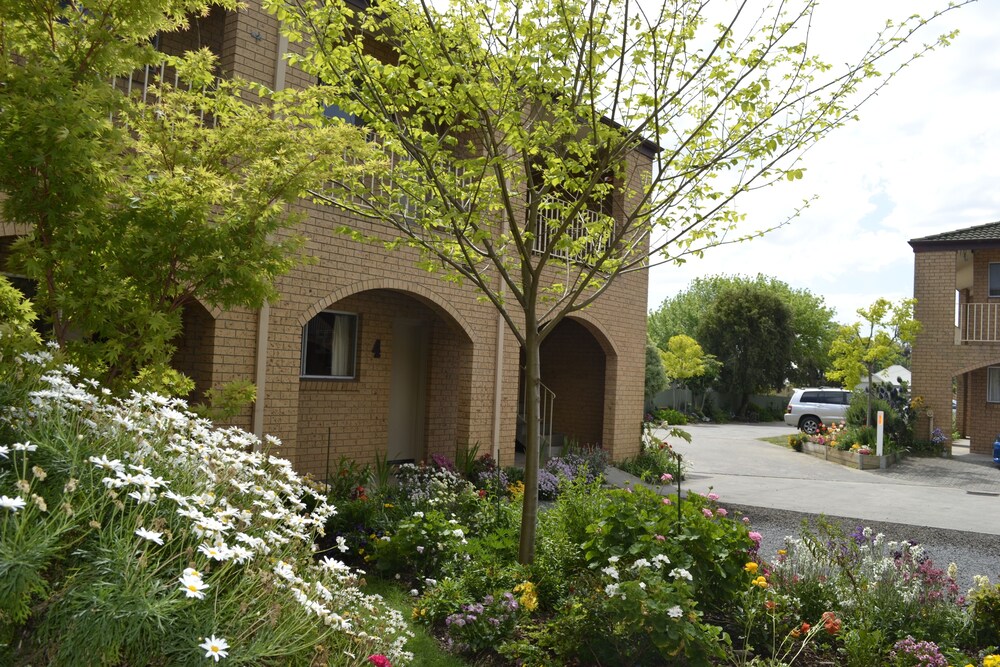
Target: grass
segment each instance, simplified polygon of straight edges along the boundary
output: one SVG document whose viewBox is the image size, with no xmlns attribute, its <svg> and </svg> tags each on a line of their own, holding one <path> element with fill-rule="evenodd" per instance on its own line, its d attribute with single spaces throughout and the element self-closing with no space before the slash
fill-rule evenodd
<svg viewBox="0 0 1000 667">
<path fill-rule="evenodd" d="M 792 449 L 788 442 L 788 435 L 778 435 L 767 437 L 759 438 L 759 440 L 767 442 L 773 444 L 781 446 L 787 449 Z"/>
<path fill-rule="evenodd" d="M 409 623 L 414 636 L 406 645 L 406 649 L 414 654 L 413 667 L 472 667 L 472 663 L 468 663 L 460 658 L 445 651 L 424 625 Z M 369 594 L 380 594 L 388 606 L 401 612 L 406 619 L 410 619 L 413 607 L 410 595 L 394 582 L 372 577 L 368 579 L 363 591 Z"/>
</svg>

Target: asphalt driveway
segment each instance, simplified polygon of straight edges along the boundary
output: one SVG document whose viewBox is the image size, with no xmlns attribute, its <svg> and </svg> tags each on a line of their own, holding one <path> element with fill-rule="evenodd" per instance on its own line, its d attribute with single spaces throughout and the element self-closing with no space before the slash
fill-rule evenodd
<svg viewBox="0 0 1000 667">
<path fill-rule="evenodd" d="M 993 466 L 989 457 L 969 455 L 958 448 L 953 459 L 929 459 L 910 457 L 886 470 L 862 471 L 842 466 L 760 440 L 765 437 L 795 433 L 795 429 L 781 424 L 692 424 L 683 428 L 693 436 L 690 444 L 677 437 L 669 441 L 687 463 L 686 488 L 703 494 L 713 491 L 721 496 L 725 503 L 929 527 L 1000 535 L 1000 470 Z"/>
</svg>

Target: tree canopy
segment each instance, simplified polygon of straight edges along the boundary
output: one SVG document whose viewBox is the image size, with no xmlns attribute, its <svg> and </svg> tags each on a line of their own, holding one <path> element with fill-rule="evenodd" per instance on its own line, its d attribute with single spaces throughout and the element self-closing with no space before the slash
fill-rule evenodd
<svg viewBox="0 0 1000 667">
<path fill-rule="evenodd" d="M 791 365 L 792 342 L 794 337 L 791 310 L 780 297 L 761 287 L 752 285 L 736 285 L 722 290 L 699 324 L 698 336 L 707 350 L 718 358 L 722 364 L 718 380 L 725 390 L 734 393 L 737 414 L 744 416 L 751 394 L 784 387 Z"/>
<path fill-rule="evenodd" d="M 204 49 L 176 57 L 154 52 L 152 38 L 187 26 L 189 20 L 216 3 L 199 0 L 135 0 L 99 4 L 44 0 L 36 3 L 4 3 L 0 12 L 0 180 L 0 214 L 9 222 L 25 224 L 30 230 L 12 249 L 15 269 L 38 282 L 36 308 L 73 360 L 117 386 L 133 384 L 138 376 L 156 385 L 168 375 L 173 340 L 180 332 L 182 307 L 197 300 L 207 307 L 257 307 L 277 295 L 272 281 L 296 263 L 299 239 L 285 231 L 298 220 L 290 206 L 306 193 L 307 187 L 348 169 L 343 158 L 348 147 L 367 148 L 359 130 L 323 122 L 314 91 L 271 92 L 261 86 L 219 77 L 214 56 Z M 155 74 L 144 96 L 130 95 L 112 84 L 113 77 L 129 77 L 148 65 Z"/>
<path fill-rule="evenodd" d="M 517 0 L 501 3 L 455 0 L 445 6 L 410 0 L 380 0 L 377 11 L 359 11 L 349 2 L 302 3 L 291 0 L 264 0 L 294 45 L 289 60 L 324 82 L 328 98 L 365 125 L 391 158 L 384 171 L 370 181 L 342 181 L 316 197 L 385 224 L 376 234 L 344 229 L 359 240 L 418 249 L 423 267 L 474 285 L 497 309 L 524 350 L 527 430 L 524 510 L 519 558 L 532 560 L 537 507 L 539 346 L 564 317 L 591 304 L 623 273 L 646 270 L 651 262 L 674 261 L 761 231 L 740 231 L 736 198 L 751 189 L 802 176 L 802 152 L 844 122 L 901 67 L 949 37 L 909 48 L 908 41 L 928 20 L 917 15 L 887 26 L 852 63 L 833 69 L 809 48 L 808 30 L 816 4 L 811 0 L 760 7 L 749 0 L 735 3 L 714 25 L 702 0 L 684 0 L 648 7 L 629 0 Z"/>
<path fill-rule="evenodd" d="M 779 297 L 791 311 L 791 325 L 793 332 L 790 362 L 787 378 L 792 384 L 807 386 L 821 384 L 829 364 L 829 349 L 839 326 L 833 321 L 833 310 L 825 305 L 823 297 L 815 295 L 807 289 L 792 288 L 786 283 L 775 278 L 759 274 L 755 277 L 718 275 L 695 279 L 683 292 L 664 300 L 658 308 L 649 314 L 648 327 L 650 336 L 664 351 L 671 337 L 678 335 L 696 336 L 702 319 L 718 298 L 721 292 L 731 287 L 748 286 L 765 290 Z"/>
</svg>

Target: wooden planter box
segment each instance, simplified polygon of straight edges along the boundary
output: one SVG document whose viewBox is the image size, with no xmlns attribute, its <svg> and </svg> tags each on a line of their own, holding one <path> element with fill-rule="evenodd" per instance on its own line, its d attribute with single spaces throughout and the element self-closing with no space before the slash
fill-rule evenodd
<svg viewBox="0 0 1000 667">
<path fill-rule="evenodd" d="M 838 450 L 825 445 L 808 442 L 803 442 L 801 451 L 812 456 L 842 465 L 862 470 L 885 468 L 897 462 L 901 457 L 901 453 L 893 453 L 881 456 L 860 454 L 856 452 Z"/>
</svg>

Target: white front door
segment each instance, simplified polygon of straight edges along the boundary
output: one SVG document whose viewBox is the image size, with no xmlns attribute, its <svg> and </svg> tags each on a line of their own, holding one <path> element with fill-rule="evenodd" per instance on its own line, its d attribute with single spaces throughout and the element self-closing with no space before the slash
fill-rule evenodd
<svg viewBox="0 0 1000 667">
<path fill-rule="evenodd" d="M 420 461 L 424 454 L 424 421 L 426 398 L 428 344 L 429 338 L 427 325 L 420 321 L 403 318 L 393 320 L 392 333 L 392 359 L 389 410 L 387 460 L 392 461 Z"/>
</svg>

